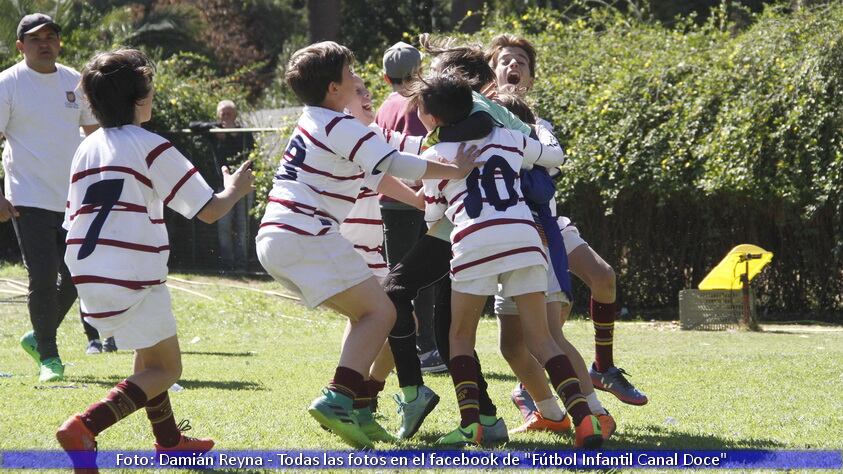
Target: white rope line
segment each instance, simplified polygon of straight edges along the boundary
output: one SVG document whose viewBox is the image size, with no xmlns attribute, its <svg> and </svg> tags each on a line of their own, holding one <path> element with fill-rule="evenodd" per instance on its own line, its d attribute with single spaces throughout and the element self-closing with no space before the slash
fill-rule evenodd
<svg viewBox="0 0 843 474">
<path fill-rule="evenodd" d="M 13 294 L 11 295 L 22 296 L 26 296 L 27 294 L 26 292 L 16 291 L 14 290 L 0 289 L 0 293 Z"/>
<path fill-rule="evenodd" d="M 210 301 L 216 302 L 217 299 L 196 291 L 181 287 L 167 283 L 167 287 L 176 290 L 182 291 L 190 294 L 196 296 L 203 298 Z"/>
<path fill-rule="evenodd" d="M 0 278 L 0 281 L 4 282 L 12 286 L 21 288 L 27 291 L 28 291 L 28 286 L 26 283 L 11 279 L 5 278 Z"/>
<path fill-rule="evenodd" d="M 292 295 L 268 290 L 263 290 L 246 286 L 224 283 L 214 283 L 200 282 L 188 280 L 170 276 L 168 276 L 168 280 L 173 280 L 182 283 L 205 286 L 219 286 L 250 291 L 272 296 L 279 297 L 295 301 L 300 301 L 300 298 Z"/>
</svg>

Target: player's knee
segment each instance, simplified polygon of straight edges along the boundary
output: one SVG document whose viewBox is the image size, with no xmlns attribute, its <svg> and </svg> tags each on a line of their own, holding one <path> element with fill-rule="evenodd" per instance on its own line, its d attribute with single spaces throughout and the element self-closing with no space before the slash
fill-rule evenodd
<svg viewBox="0 0 843 474">
<path fill-rule="evenodd" d="M 529 353 L 523 343 L 519 344 L 501 337 L 499 345 L 501 354 L 508 363 L 516 362 L 525 357 L 529 357 Z"/>
<path fill-rule="evenodd" d="M 561 352 L 558 347 L 548 334 L 547 338 L 533 339 L 527 338 L 525 341 L 530 354 L 543 364 L 555 355 Z"/>
<path fill-rule="evenodd" d="M 410 336 L 416 332 L 416 326 L 412 311 L 404 311 L 394 311 L 394 317 L 390 332 L 390 337 L 403 338 Z"/>
<path fill-rule="evenodd" d="M 604 292 L 615 292 L 616 276 L 614 269 L 607 264 L 603 264 L 593 277 L 592 282 L 596 289 L 602 290 Z"/>
<path fill-rule="evenodd" d="M 384 298 L 382 301 L 378 301 L 363 314 L 360 319 L 364 319 L 377 322 L 378 324 L 392 328 L 395 324 L 396 320 L 396 313 L 394 305 L 389 300 Z"/>
</svg>

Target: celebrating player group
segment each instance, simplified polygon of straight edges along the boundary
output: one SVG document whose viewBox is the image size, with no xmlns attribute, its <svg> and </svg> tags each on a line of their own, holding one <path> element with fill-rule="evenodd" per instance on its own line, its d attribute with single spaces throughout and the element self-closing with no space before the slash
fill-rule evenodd
<svg viewBox="0 0 843 474">
<path fill-rule="evenodd" d="M 457 402 L 453 432 L 442 433 L 436 444 L 447 447 L 501 443 L 526 430 L 573 431 L 575 448 L 597 449 L 616 429 L 615 419 L 602 406 L 594 389 L 606 391 L 627 404 L 644 405 L 648 400 L 613 362 L 615 276 L 611 267 L 587 245 L 569 219 L 556 215 L 555 180 L 566 159 L 550 123 L 537 117 L 526 102 L 536 74 L 536 49 L 524 38 L 501 34 L 485 47 L 422 36 L 419 43 L 432 60 L 423 69 L 421 51 L 406 43 L 396 43 L 384 55 L 384 78 L 395 90 L 387 100 L 398 117 L 390 128 L 376 116 L 367 86 L 354 72 L 355 59 L 350 49 L 333 42 L 317 42 L 294 53 L 286 68 L 285 82 L 305 106 L 278 166 L 256 240 L 257 258 L 269 274 L 309 308 L 328 307 L 348 318 L 336 370 L 308 411 L 317 423 L 356 449 L 388 447 L 390 442 L 414 437 L 440 399 L 425 383 L 417 350 L 413 300 L 422 289 L 436 285 L 438 295 L 434 314 L 435 342 L 452 378 Z M 215 222 L 255 188 L 249 161 L 234 170 L 223 169 L 224 189 L 215 194 L 186 158 L 165 139 L 141 127 L 152 115 L 155 67 L 140 50 L 122 49 L 95 55 L 81 73 L 81 92 L 100 127 L 81 142 L 73 158 L 63 227 L 67 230 L 65 262 L 77 288 L 84 320 L 122 348 L 135 350 L 134 371 L 103 398 L 70 418 L 58 429 L 57 438 L 80 471 L 94 458 L 98 434 L 143 407 L 152 426 L 156 451 L 209 451 L 214 441 L 185 436 L 176 424 L 167 390 L 181 375 L 181 355 L 166 281 L 169 246 L 162 208 L 208 223 Z M 524 416 L 524 424 L 509 431 L 490 397 L 475 348 L 478 321 L 490 295 L 500 327 L 500 349 L 519 381 L 511 397 Z M 428 230 L 391 269 L 382 256 L 384 237 L 378 195 L 385 195 L 423 211 Z M 591 288 L 590 314 L 594 327 L 595 360 L 589 366 L 561 330 L 571 307 L 571 272 Z M 401 391 L 396 397 L 402 422 L 394 434 L 375 421 L 378 395 L 393 368 Z"/>
</svg>

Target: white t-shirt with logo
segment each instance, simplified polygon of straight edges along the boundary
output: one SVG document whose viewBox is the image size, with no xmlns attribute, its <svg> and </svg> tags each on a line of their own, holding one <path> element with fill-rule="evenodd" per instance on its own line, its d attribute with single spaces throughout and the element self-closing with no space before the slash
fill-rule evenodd
<svg viewBox="0 0 843 474">
<path fill-rule="evenodd" d="M 72 157 L 82 139 L 79 126 L 97 124 L 83 95 L 80 82 L 81 75 L 77 71 L 57 63 L 57 71 L 49 74 L 37 73 L 22 61 L 0 73 L 0 132 L 8 139 L 3 161 L 5 172 L 5 196 L 16 206 L 27 206 L 61 212 L 65 209 Z"/>
</svg>

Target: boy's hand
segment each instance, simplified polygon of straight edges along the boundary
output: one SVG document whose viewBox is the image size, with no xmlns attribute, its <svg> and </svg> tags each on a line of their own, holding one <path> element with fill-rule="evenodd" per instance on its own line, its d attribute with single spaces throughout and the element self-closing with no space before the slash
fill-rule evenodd
<svg viewBox="0 0 843 474">
<path fill-rule="evenodd" d="M 11 202 L 7 200 L 4 196 L 0 195 L 0 222 L 5 222 L 12 217 L 18 217 L 19 215 L 18 211 L 14 207 Z"/>
<path fill-rule="evenodd" d="M 230 174 L 228 166 L 221 167 L 223 178 L 223 183 L 225 188 L 233 188 L 239 199 L 255 190 L 254 181 L 255 177 L 251 169 L 252 160 L 248 160 L 240 165 L 234 173 Z"/>
<path fill-rule="evenodd" d="M 476 161 L 480 154 L 480 150 L 476 145 L 472 145 L 466 148 L 466 144 L 462 142 L 459 146 L 456 154 L 453 163 L 461 172 L 461 177 L 467 176 L 474 168 L 482 166 L 483 163 L 477 163 Z"/>
<path fill-rule="evenodd" d="M 491 100 L 495 99 L 497 95 L 497 84 L 493 81 L 481 89 L 480 94 Z"/>
</svg>

